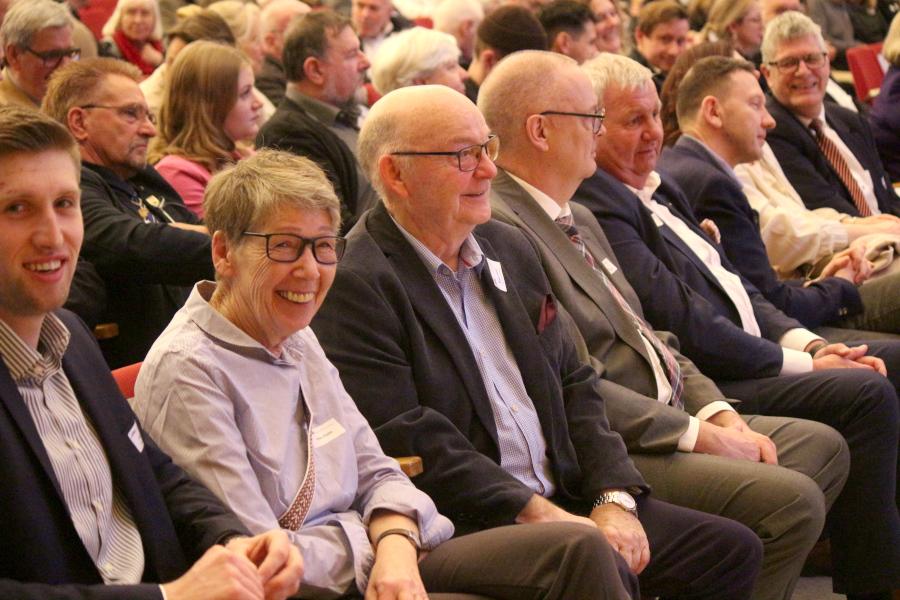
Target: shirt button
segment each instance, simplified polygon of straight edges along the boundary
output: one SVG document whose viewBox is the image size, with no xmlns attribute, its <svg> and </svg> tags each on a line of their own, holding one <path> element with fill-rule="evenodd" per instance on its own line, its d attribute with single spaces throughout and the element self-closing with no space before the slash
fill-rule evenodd
<svg viewBox="0 0 900 600">
<path fill-rule="evenodd" d="M 81 448 L 80 444 L 75 440 L 70 438 L 71 439 L 67 439 L 67 443 L 70 448 L 74 450 L 80 450 Z"/>
<path fill-rule="evenodd" d="M 102 503 L 99 499 L 95 499 L 92 503 L 93 506 L 97 511 L 102 512 L 103 508 L 103 504 Z"/>
<path fill-rule="evenodd" d="M 512 412 L 517 413 L 519 409 L 518 407 L 519 406 L 514 404 L 513 406 L 512 404 Z"/>
</svg>

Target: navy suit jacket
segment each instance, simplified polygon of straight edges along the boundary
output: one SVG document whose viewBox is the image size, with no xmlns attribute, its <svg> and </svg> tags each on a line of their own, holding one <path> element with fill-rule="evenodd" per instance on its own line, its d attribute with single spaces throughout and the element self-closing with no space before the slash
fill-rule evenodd
<svg viewBox="0 0 900 600">
<path fill-rule="evenodd" d="M 386 454 L 421 456 L 426 470 L 412 481 L 433 498 L 440 511 L 466 530 L 510 524 L 534 493 L 500 466 L 500 448 L 491 405 L 472 350 L 454 314 L 422 260 L 391 219 L 382 203 L 366 213 L 352 230 L 332 288 L 312 325 L 330 360 L 337 366 L 345 387 L 373 427 Z M 501 289 L 487 264 L 480 271 L 481 286 L 496 312 L 542 426 L 559 501 L 590 504 L 604 488 L 646 486 L 627 454 L 621 438 L 609 430 L 595 370 L 580 361 L 561 314 L 557 314 L 550 288 L 534 246 L 515 228 L 491 220 L 473 232 L 486 258 L 499 262 L 507 291 Z"/>
<path fill-rule="evenodd" d="M 770 96 L 767 100 L 767 108 L 777 125 L 767 136 L 770 145 L 787 177 L 799 194 L 807 207 L 811 209 L 826 207 L 855 216 L 860 216 L 848 191 L 821 151 L 809 128 L 805 127 L 786 107 Z M 882 213 L 900 215 L 900 201 L 894 192 L 877 151 L 872 133 L 865 119 L 855 113 L 830 102 L 825 102 L 826 120 L 861 164 L 871 175 L 879 208 Z"/>
<path fill-rule="evenodd" d="M 56 313 L 72 334 L 62 365 L 85 414 L 94 428 L 105 451 L 115 485 L 129 507 L 143 543 L 145 557 L 144 586 L 104 586 L 99 573 L 76 532 L 48 456 L 27 407 L 4 363 L 0 361 L 0 487 L 0 520 L 4 542 L 0 548 L 0 597 L 21 600 L 161 598 L 157 583 L 178 578 L 208 548 L 227 537 L 248 534 L 245 528 L 206 488 L 191 479 L 145 435 L 110 374 L 90 331 L 74 314 L 63 310 Z M 135 426 L 142 437 L 145 449 L 139 451 L 128 435 Z"/>
<path fill-rule="evenodd" d="M 758 228 L 758 215 L 751 207 L 738 181 L 700 142 L 683 135 L 674 146 L 663 151 L 659 164 L 660 170 L 669 174 L 680 186 L 692 204 L 697 219 L 709 218 L 714 221 L 720 230 L 723 248 L 730 261 L 769 301 L 786 314 L 811 328 L 836 320 L 844 316 L 861 312 L 863 307 L 859 292 L 853 283 L 841 278 L 829 277 L 804 288 L 802 280 L 780 281 L 771 266 Z"/>
<path fill-rule="evenodd" d="M 746 333 L 741 327 L 739 314 L 721 286 L 706 266 L 671 229 L 664 225 L 657 225 L 652 215 L 636 195 L 617 179 L 599 168 L 593 177 L 583 181 L 573 199 L 588 208 L 601 225 L 631 285 L 638 295 L 646 317 L 654 328 L 674 332 L 680 341 L 682 353 L 692 359 L 704 374 L 715 379 L 740 379 L 778 376 L 783 362 L 783 353 L 776 341 L 789 329 L 801 327 L 800 323 L 786 316 L 773 306 L 750 284 L 744 280 L 762 335 L 758 337 Z M 716 246 L 701 230 L 682 191 L 664 174 L 661 185 L 653 197 L 687 223 L 694 231 Z M 721 249 L 717 247 L 724 266 L 734 271 Z"/>
</svg>

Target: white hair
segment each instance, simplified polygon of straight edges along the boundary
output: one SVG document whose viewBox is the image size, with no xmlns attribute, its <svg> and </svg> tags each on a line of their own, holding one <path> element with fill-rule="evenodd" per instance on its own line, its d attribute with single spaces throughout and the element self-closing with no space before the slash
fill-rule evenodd
<svg viewBox="0 0 900 600">
<path fill-rule="evenodd" d="M 819 26 L 804 14 L 794 11 L 788 11 L 771 20 L 766 27 L 761 47 L 762 59 L 764 63 L 773 61 L 781 44 L 787 41 L 812 35 L 817 41 L 820 48 L 825 51 L 826 46 Z"/>
<path fill-rule="evenodd" d="M 623 89 L 632 90 L 640 88 L 649 83 L 653 83 L 653 75 L 651 70 L 626 56 L 610 53 L 601 53 L 601 54 L 585 62 L 581 66 L 582 70 L 589 76 L 598 101 L 602 102 L 607 88 L 612 85 Z"/>
<path fill-rule="evenodd" d="M 163 38 L 162 21 L 159 6 L 157 0 L 118 0 L 113 12 L 102 28 L 102 35 L 105 37 L 112 37 L 120 26 L 122 15 L 125 8 L 137 4 L 149 5 L 154 16 L 154 27 L 151 35 L 151 39 L 159 41 Z"/>
<path fill-rule="evenodd" d="M 250 34 L 254 31 L 254 26 L 260 18 L 260 8 L 255 4 L 242 2 L 239 0 L 220 0 L 211 4 L 207 7 L 225 20 L 238 43 L 248 39 Z"/>
<path fill-rule="evenodd" d="M 260 14 L 260 19 L 261 25 L 260 30 L 262 35 L 278 30 L 279 22 L 285 14 L 300 15 L 310 12 L 311 8 L 305 3 L 300 0 L 271 0 L 262 7 Z"/>
<path fill-rule="evenodd" d="M 441 66 L 451 61 L 458 61 L 460 52 L 455 38 L 449 34 L 421 27 L 415 27 L 400 32 L 387 38 L 378 51 L 372 62 L 371 73 L 373 85 L 379 93 L 384 94 L 396 89 L 412 85 L 416 79 L 426 77 Z"/>
<path fill-rule="evenodd" d="M 73 22 L 70 12 L 66 5 L 48 0 L 35 0 L 30 2 L 21 1 L 13 3 L 6 15 L 0 28 L 0 44 L 4 48 L 10 44 L 21 48 L 30 45 L 34 35 L 44 29 L 72 26 Z"/>
<path fill-rule="evenodd" d="M 442 0 L 435 9 L 432 16 L 433 24 L 435 30 L 452 34 L 457 30 L 460 24 L 466 21 L 472 21 L 477 23 L 483 20 L 485 15 L 483 6 L 480 0 Z"/>
</svg>

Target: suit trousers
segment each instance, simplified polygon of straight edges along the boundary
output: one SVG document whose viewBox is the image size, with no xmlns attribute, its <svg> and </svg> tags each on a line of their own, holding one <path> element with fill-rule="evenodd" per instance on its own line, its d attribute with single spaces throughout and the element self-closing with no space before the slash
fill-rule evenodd
<svg viewBox="0 0 900 600">
<path fill-rule="evenodd" d="M 736 520 L 752 529 L 762 541 L 764 551 L 762 568 L 753 593 L 754 600 L 789 600 L 807 555 L 820 536 L 828 510 L 842 489 L 849 469 L 849 453 L 842 437 L 832 428 L 817 422 L 779 417 L 746 416 L 745 420 L 753 430 L 771 438 L 778 449 L 778 466 L 711 455 L 678 452 L 664 455 L 634 454 L 632 458 L 658 499 Z"/>
<path fill-rule="evenodd" d="M 632 573 L 622 558 L 609 544 L 599 529 L 572 523 L 551 523 L 505 526 L 458 537 L 440 545 L 419 564 L 422 577 L 428 592 L 461 592 L 503 600 L 557 599 L 564 600 L 638 600 L 642 595 L 701 600 L 749 598 L 761 558 L 761 544 L 752 531 L 734 521 L 665 503 L 641 496 L 638 500 L 638 511 L 650 545 L 651 561 L 639 578 Z"/>
<path fill-rule="evenodd" d="M 768 378 L 716 382 L 728 397 L 743 400 L 737 407 L 741 412 L 805 418 L 830 425 L 844 436 L 850 452 L 850 470 L 844 489 L 834 503 L 826 519 L 831 538 L 834 589 L 839 592 L 858 594 L 900 588 L 900 521 L 895 500 L 898 440 L 898 399 L 892 381 L 869 370 L 842 369 Z"/>
</svg>

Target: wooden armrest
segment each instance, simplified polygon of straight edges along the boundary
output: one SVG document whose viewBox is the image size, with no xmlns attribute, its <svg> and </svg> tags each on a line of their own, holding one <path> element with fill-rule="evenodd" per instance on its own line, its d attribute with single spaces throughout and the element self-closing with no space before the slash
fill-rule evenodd
<svg viewBox="0 0 900 600">
<path fill-rule="evenodd" d="M 831 74 L 832 79 L 841 84 L 853 85 L 853 77 L 851 71 L 837 70 L 832 69 L 830 74 Z"/>
<path fill-rule="evenodd" d="M 104 340 L 119 336 L 119 329 L 117 323 L 100 323 L 94 327 L 93 331 L 94 335 L 97 340 Z"/>
<path fill-rule="evenodd" d="M 402 470 L 407 476 L 411 478 L 421 474 L 424 470 L 422 459 L 418 456 L 409 456 L 407 457 L 396 457 L 395 459 L 399 463 Z"/>
</svg>

